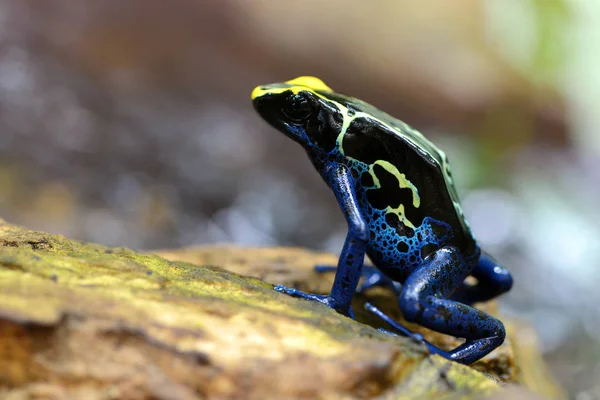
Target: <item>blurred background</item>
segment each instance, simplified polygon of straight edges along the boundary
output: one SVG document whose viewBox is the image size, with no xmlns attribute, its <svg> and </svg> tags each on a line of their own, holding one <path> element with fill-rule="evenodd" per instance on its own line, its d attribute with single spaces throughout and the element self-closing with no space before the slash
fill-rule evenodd
<svg viewBox="0 0 600 400">
<path fill-rule="evenodd" d="M 600 398 L 600 174 L 600 3 L 593 0 L 429 0 L 385 1 L 169 0 L 78 0 L 0 0 L 0 216 L 11 222 L 83 240 L 142 249 L 177 247 L 228 241 L 245 245 L 293 245 L 339 252 L 347 229 L 334 199 L 297 145 L 267 126 L 254 113 L 248 96 L 255 85 L 315 74 L 338 91 L 364 99 L 420 129 L 449 154 L 465 212 L 481 244 L 514 271 L 516 288 L 502 300 L 503 312 L 529 321 L 537 327 L 545 356 L 558 380 L 578 400 Z"/>
</svg>

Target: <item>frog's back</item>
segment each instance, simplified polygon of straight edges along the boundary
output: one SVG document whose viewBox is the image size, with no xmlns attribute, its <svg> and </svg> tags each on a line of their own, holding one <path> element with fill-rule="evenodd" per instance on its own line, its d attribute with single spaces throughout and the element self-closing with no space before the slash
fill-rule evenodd
<svg viewBox="0 0 600 400">
<path fill-rule="evenodd" d="M 349 110 L 344 129 L 338 140 L 338 148 L 346 158 L 360 184 L 358 194 L 364 216 L 369 222 L 371 239 L 368 252 L 375 263 L 381 264 L 408 263 L 416 265 L 427 255 L 443 246 L 451 245 L 457 247 L 466 255 L 473 253 L 476 247 L 471 231 L 463 215 L 445 154 L 436 147 L 420 133 L 404 123 L 362 101 L 337 94 L 334 100 Z"/>
</svg>

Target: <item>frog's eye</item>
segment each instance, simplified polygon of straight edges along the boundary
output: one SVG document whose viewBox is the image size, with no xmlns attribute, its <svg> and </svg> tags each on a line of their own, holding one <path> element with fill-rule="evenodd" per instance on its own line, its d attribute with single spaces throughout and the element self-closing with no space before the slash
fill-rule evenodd
<svg viewBox="0 0 600 400">
<path fill-rule="evenodd" d="M 296 122 L 300 122 L 309 116 L 311 112 L 311 108 L 308 99 L 304 96 L 300 94 L 293 94 L 287 97 L 283 111 L 284 115 L 291 120 Z"/>
</svg>

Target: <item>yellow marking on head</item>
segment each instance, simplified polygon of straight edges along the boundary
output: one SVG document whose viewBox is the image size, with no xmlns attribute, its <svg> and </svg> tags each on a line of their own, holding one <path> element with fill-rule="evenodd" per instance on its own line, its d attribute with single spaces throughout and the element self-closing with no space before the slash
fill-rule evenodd
<svg viewBox="0 0 600 400">
<path fill-rule="evenodd" d="M 258 86 L 254 88 L 251 94 L 251 99 L 253 100 L 263 95 L 267 92 L 269 91 L 265 90 L 264 90 L 262 86 Z"/>
<path fill-rule="evenodd" d="M 323 81 L 318 78 L 310 76 L 303 76 L 285 82 L 258 86 L 252 91 L 251 98 L 253 100 L 267 94 L 275 94 L 282 93 L 286 91 L 290 91 L 295 94 L 301 91 L 310 91 L 321 97 L 316 91 L 325 92 L 334 92 Z"/>
<path fill-rule="evenodd" d="M 303 86 L 310 89 L 317 91 L 330 92 L 334 91 L 323 82 L 323 81 L 316 77 L 310 76 L 302 76 L 285 82 L 285 83 L 290 85 L 297 86 Z"/>
</svg>

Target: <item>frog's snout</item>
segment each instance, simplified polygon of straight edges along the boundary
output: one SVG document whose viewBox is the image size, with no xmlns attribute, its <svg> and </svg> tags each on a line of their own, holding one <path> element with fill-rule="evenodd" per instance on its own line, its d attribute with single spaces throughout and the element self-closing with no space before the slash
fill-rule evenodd
<svg viewBox="0 0 600 400">
<path fill-rule="evenodd" d="M 252 103 L 255 110 L 255 111 L 259 113 L 259 115 L 264 116 L 263 110 L 264 106 L 264 98 L 261 96 L 254 96 L 254 92 L 253 91 L 252 99 Z"/>
<path fill-rule="evenodd" d="M 254 88 L 251 94 L 251 99 L 254 101 L 264 93 L 264 89 L 262 86 L 258 86 Z"/>
<path fill-rule="evenodd" d="M 283 107 L 280 103 L 282 99 L 278 94 L 273 94 L 264 86 L 258 86 L 253 91 L 251 96 L 254 109 L 263 119 L 272 124 L 279 122 L 280 118 L 278 112 Z"/>
</svg>

